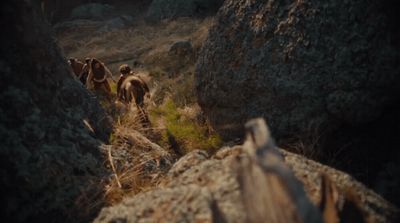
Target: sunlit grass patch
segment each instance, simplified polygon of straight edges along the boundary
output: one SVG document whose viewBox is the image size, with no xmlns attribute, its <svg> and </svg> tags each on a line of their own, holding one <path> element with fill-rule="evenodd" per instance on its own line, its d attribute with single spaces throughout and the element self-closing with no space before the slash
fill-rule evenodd
<svg viewBox="0 0 400 223">
<path fill-rule="evenodd" d="M 111 82 L 110 83 L 111 92 L 115 97 L 117 94 L 117 83 Z"/>
<path fill-rule="evenodd" d="M 152 110 L 150 115 L 153 123 L 160 119 L 165 126 L 165 130 L 162 134 L 161 141 L 160 143 L 165 146 L 178 146 L 182 155 L 196 149 L 204 150 L 212 152 L 221 145 L 222 141 L 218 135 L 209 131 L 208 126 L 204 123 L 200 123 L 182 112 L 179 111 L 179 109 L 172 99 L 168 99 L 160 106 Z"/>
</svg>

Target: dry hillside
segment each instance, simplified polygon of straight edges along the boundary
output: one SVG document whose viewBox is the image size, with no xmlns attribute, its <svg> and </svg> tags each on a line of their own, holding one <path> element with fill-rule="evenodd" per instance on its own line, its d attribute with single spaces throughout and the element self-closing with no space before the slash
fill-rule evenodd
<svg viewBox="0 0 400 223">
<path fill-rule="evenodd" d="M 0 50 L 0 187 L 2 207 L 0 219 L 11 222 L 202 222 L 344 223 L 349 222 L 376 223 L 399 222 L 399 153 L 390 144 L 397 141 L 400 131 L 399 111 L 400 51 L 392 1 L 362 0 L 323 3 L 317 0 L 291 1 L 229 0 L 69 0 L 3 0 L 0 9 L 0 24 L 4 29 Z M 124 95 L 117 94 L 117 82 L 109 80 L 110 89 L 101 78 L 102 65 L 92 58 L 97 58 L 107 66 L 116 80 L 120 77 L 119 66 L 127 63 L 135 74 L 122 83 Z M 83 61 L 89 57 L 88 78 L 78 79 L 70 57 Z"/>
</svg>

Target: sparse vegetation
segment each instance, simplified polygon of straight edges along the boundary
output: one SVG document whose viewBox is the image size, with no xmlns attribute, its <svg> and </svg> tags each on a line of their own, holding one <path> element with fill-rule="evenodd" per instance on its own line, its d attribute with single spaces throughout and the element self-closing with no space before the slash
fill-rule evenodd
<svg viewBox="0 0 400 223">
<path fill-rule="evenodd" d="M 147 24 L 143 21 L 139 21 L 127 28 L 97 35 L 94 28 L 89 25 L 87 26 L 76 27 L 74 32 L 67 31 L 65 32 L 59 31 L 57 35 L 61 46 L 69 57 L 83 58 L 88 57 L 95 57 L 106 63 L 112 71 L 116 71 L 121 62 L 131 64 L 133 60 L 147 61 L 145 65 L 147 69 L 156 69 L 158 66 L 162 68 L 170 62 L 166 56 L 171 45 L 177 41 L 184 40 L 190 40 L 195 51 L 199 49 L 207 36 L 209 28 L 212 22 L 211 18 L 202 19 L 182 18 L 172 21 L 164 21 L 156 25 L 151 25 Z M 167 64 L 162 62 L 166 60 Z"/>
<path fill-rule="evenodd" d="M 165 130 L 162 134 L 162 137 L 160 143 L 165 146 L 174 146 L 179 148 L 173 148 L 181 154 L 185 154 L 190 151 L 196 149 L 206 150 L 212 152 L 221 145 L 221 138 L 216 134 L 211 132 L 206 124 L 196 120 L 202 114 L 196 114 L 197 110 L 192 109 L 192 114 L 185 113 L 184 110 L 178 108 L 174 101 L 172 99 L 168 99 L 160 106 L 152 110 L 151 117 L 154 123 L 161 123 L 161 125 L 165 125 Z M 192 108 L 187 107 L 187 111 Z"/>
<path fill-rule="evenodd" d="M 114 102 L 116 91 L 116 84 L 109 81 L 113 97 L 110 101 L 107 97 L 98 96 L 101 104 L 114 119 L 114 130 L 109 139 L 111 145 L 105 147 L 104 153 L 107 157 L 106 167 L 113 173 L 105 184 L 105 192 L 102 201 L 107 205 L 112 205 L 121 201 L 124 197 L 148 190 L 156 186 L 178 157 L 183 155 L 195 149 L 205 150 L 212 153 L 220 146 L 222 142 L 218 135 L 210 129 L 197 104 L 193 88 L 194 76 L 194 67 L 196 55 L 208 33 L 208 29 L 212 22 L 211 18 L 202 19 L 183 18 L 172 21 L 164 21 L 156 25 L 150 25 L 140 21 L 127 28 L 99 35 L 92 35 L 96 31 L 91 27 L 81 26 L 77 32 L 58 33 L 60 43 L 69 57 L 83 58 L 88 57 L 95 57 L 103 61 L 114 74 L 118 74 L 118 67 L 123 63 L 130 65 L 150 86 L 151 98 L 145 100 L 151 121 L 151 127 L 144 127 L 134 105 L 128 108 L 121 104 Z M 193 48 L 193 54 L 187 55 L 173 55 L 169 53 L 170 45 L 183 40 L 189 40 Z M 142 63 L 139 69 L 132 66 L 134 60 Z"/>
<path fill-rule="evenodd" d="M 153 142 L 158 139 L 158 132 L 156 129 L 143 127 L 140 118 L 133 106 L 127 112 L 116 117 L 114 124 L 114 131 L 110 138 L 111 145 L 105 147 L 109 154 L 107 166 L 113 173 L 105 187 L 105 191 L 104 200 L 107 205 L 112 205 L 121 201 L 124 196 L 136 194 L 140 192 L 145 191 L 155 186 L 164 173 L 169 169 L 173 162 L 174 158 L 169 151 L 165 150 Z"/>
</svg>

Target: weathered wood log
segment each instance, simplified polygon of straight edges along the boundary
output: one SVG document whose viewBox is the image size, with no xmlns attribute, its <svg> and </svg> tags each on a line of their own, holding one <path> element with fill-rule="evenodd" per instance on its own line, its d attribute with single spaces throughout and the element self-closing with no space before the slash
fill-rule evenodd
<svg viewBox="0 0 400 223">
<path fill-rule="evenodd" d="M 312 223 L 322 223 L 323 221 L 321 214 L 317 208 L 313 205 L 306 195 L 302 184 L 284 163 L 281 155 L 277 149 L 270 135 L 267 125 L 263 119 L 253 119 L 246 124 L 246 128 L 247 138 L 243 146 L 245 151 L 250 155 L 240 157 L 237 168 L 239 181 L 243 195 L 243 201 L 246 208 L 247 218 L 248 222 L 295 223 L 303 222 Z"/>
</svg>

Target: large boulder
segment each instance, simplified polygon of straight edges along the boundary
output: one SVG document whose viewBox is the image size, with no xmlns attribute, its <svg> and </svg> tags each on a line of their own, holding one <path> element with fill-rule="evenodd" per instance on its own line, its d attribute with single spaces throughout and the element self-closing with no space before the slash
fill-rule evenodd
<svg viewBox="0 0 400 223">
<path fill-rule="evenodd" d="M 147 20 L 151 22 L 155 22 L 159 21 L 163 19 L 168 19 L 180 17 L 188 17 L 205 15 L 216 12 L 222 4 L 224 0 L 153 0 L 147 12 Z"/>
<path fill-rule="evenodd" d="M 226 138 L 242 135 L 241 125 L 251 117 L 261 115 L 266 117 L 276 137 L 305 133 L 312 124 L 323 129 L 333 129 L 342 124 L 358 125 L 375 121 L 385 113 L 385 109 L 399 100 L 398 96 L 400 81 L 399 49 L 395 45 L 396 40 L 390 30 L 390 17 L 382 13 L 380 1 L 367 1 L 363 0 L 342 2 L 300 1 L 293 3 L 289 1 L 226 1 L 219 14 L 199 57 L 196 72 L 196 86 L 199 103 L 208 115 L 215 128 Z"/>
<path fill-rule="evenodd" d="M 76 222 L 85 221 L 98 209 L 97 202 L 101 203 L 101 193 L 102 187 L 100 181 L 107 173 L 103 165 L 100 145 L 108 140 L 111 129 L 110 120 L 95 98 L 75 78 L 55 40 L 50 27 L 45 22 L 29 1 L 19 0 L 2 1 L 1 12 L 1 25 L 3 29 L 0 52 L 0 69 L 2 73 L 0 79 L 0 136 L 1 140 L 0 151 L 1 169 L 0 180 L 4 219 L 16 222 L 38 222 L 42 221 L 63 222 Z"/>
<path fill-rule="evenodd" d="M 98 223 L 115 222 L 157 222 L 162 219 L 171 222 L 195 222 L 199 221 L 212 222 L 246 222 L 246 210 L 243 203 L 243 195 L 235 166 L 238 165 L 238 160 L 248 157 L 241 146 L 237 146 L 230 148 L 226 148 L 217 153 L 212 159 L 206 159 L 206 152 L 194 151 L 184 156 L 172 167 L 167 175 L 157 188 L 135 196 L 126 198 L 123 202 L 112 207 L 104 208 L 94 222 Z M 319 205 L 321 198 L 321 183 L 320 173 L 327 173 L 342 192 L 350 188 L 360 197 L 360 207 L 377 222 L 394 222 L 399 210 L 381 197 L 345 173 L 312 161 L 295 154 L 280 150 L 284 156 L 285 162 L 303 184 L 308 197 L 314 205 Z M 266 191 L 253 191 L 260 194 L 266 193 Z M 228 154 L 227 150 L 232 150 Z"/>
<path fill-rule="evenodd" d="M 376 164 L 371 157 L 385 162 L 396 155 L 388 149 L 385 153 L 375 148 L 387 148 L 400 137 L 399 103 L 400 81 L 400 64 L 399 35 L 396 24 L 398 17 L 389 1 L 371 1 L 363 0 L 339 2 L 310 0 L 302 1 L 263 1 L 227 0 L 219 11 L 214 25 L 211 29 L 198 59 L 195 74 L 195 86 L 199 103 L 214 128 L 225 140 L 243 136 L 243 123 L 250 118 L 261 116 L 266 118 L 279 143 L 287 144 L 294 143 L 292 139 L 300 139 L 304 143 L 322 148 L 333 147 L 334 151 L 322 153 L 330 158 L 339 154 L 341 149 L 348 151 L 354 149 L 352 161 L 342 165 L 356 166 L 356 159 L 362 159 L 362 164 L 358 170 L 369 169 L 365 177 L 375 180 L 370 174 L 376 166 L 366 167 L 372 163 Z"/>
</svg>

